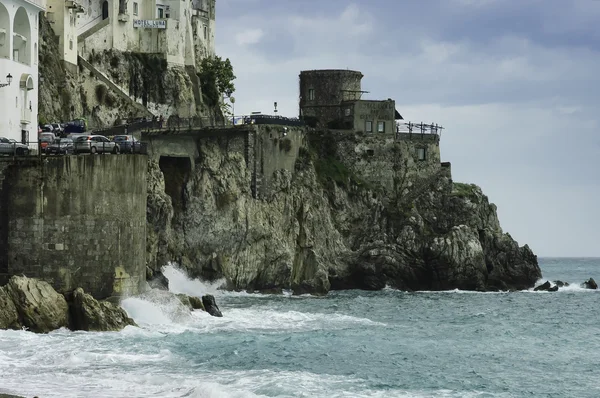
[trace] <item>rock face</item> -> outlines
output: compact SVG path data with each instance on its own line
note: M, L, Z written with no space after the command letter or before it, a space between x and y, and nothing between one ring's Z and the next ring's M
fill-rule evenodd
M73 292L70 305L71 325L71 330L98 331L118 331L129 325L136 326L135 322L131 319L123 309L109 302L95 300L91 295L87 294L80 287Z
M68 306L64 296L58 293L46 282L19 276L13 276L5 287L5 291L9 294L17 311L20 325L25 327L34 332L41 333L46 333L53 330L68 326Z
M537 259L527 245L521 247L500 228L495 207L476 185L453 183L448 168L441 168L436 140L426 144L409 140L399 142L390 137L365 136L325 131L306 131L307 144L300 147L294 168L277 170L270 179L270 185L263 197L255 199L252 194L252 175L243 152L233 138L198 138L195 166L184 178L179 177L180 191L166 196L165 188L174 178L155 161L151 161L148 187L149 257L155 260L154 268L172 260L187 268L190 275L212 279L225 277L230 288L272 292L290 288L296 293L324 294L331 289L381 289L387 285L406 290L466 289L471 290L505 290L530 288L541 276ZM424 146L431 155L425 163L416 159L417 149Z
M598 289L598 286L596 282L593 278L590 278L590 279L586 281L581 285L583 288L595 290Z
M0 287L0 329L17 329L26 328L31 331L39 333L46 333L62 327L68 327L74 330L99 331L114 331L119 330L128 325L135 325L133 320L129 318L124 310L108 302L99 302L79 288L69 295L69 300L54 290L49 283L35 279L19 276L12 276L7 285Z

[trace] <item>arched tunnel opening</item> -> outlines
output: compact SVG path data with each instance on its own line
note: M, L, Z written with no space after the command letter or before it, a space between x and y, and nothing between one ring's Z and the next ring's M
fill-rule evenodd
M165 183L165 191L171 198L175 213L181 212L185 207L185 185L189 178L191 171L191 161L189 157L161 156L159 160L159 166L163 174Z

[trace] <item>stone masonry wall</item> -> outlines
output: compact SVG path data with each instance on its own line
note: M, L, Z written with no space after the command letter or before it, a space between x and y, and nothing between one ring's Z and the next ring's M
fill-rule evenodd
M64 292L80 287L97 298L139 293L145 281L146 246L146 189L147 157L140 155L86 155L49 158L27 164L13 165L6 170L2 196L2 207L6 207L6 237L8 250L7 263L8 276L16 274L39 278L50 282L57 291Z

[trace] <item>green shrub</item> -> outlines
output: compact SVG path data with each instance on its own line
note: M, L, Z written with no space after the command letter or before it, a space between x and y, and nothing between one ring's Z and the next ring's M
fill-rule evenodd
M292 141L288 138L286 138L279 141L279 148L280 150L284 150L286 152L290 152L292 148Z
M104 104L108 93L108 90L106 86L102 84L98 84L95 89L95 93L97 102L101 105Z

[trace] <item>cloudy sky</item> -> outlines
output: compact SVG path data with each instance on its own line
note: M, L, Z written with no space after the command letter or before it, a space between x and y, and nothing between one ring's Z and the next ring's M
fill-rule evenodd
M396 99L397 108L406 120L439 123L445 127L441 143L442 161L452 161L454 181L477 183L497 206L502 227L522 244L528 243L538 256L600 256L600 28L600 0L217 0L217 54L231 59L236 75L236 115L254 111L271 112L275 100L281 115L298 116L298 73L307 69L345 68L363 71L364 99Z

